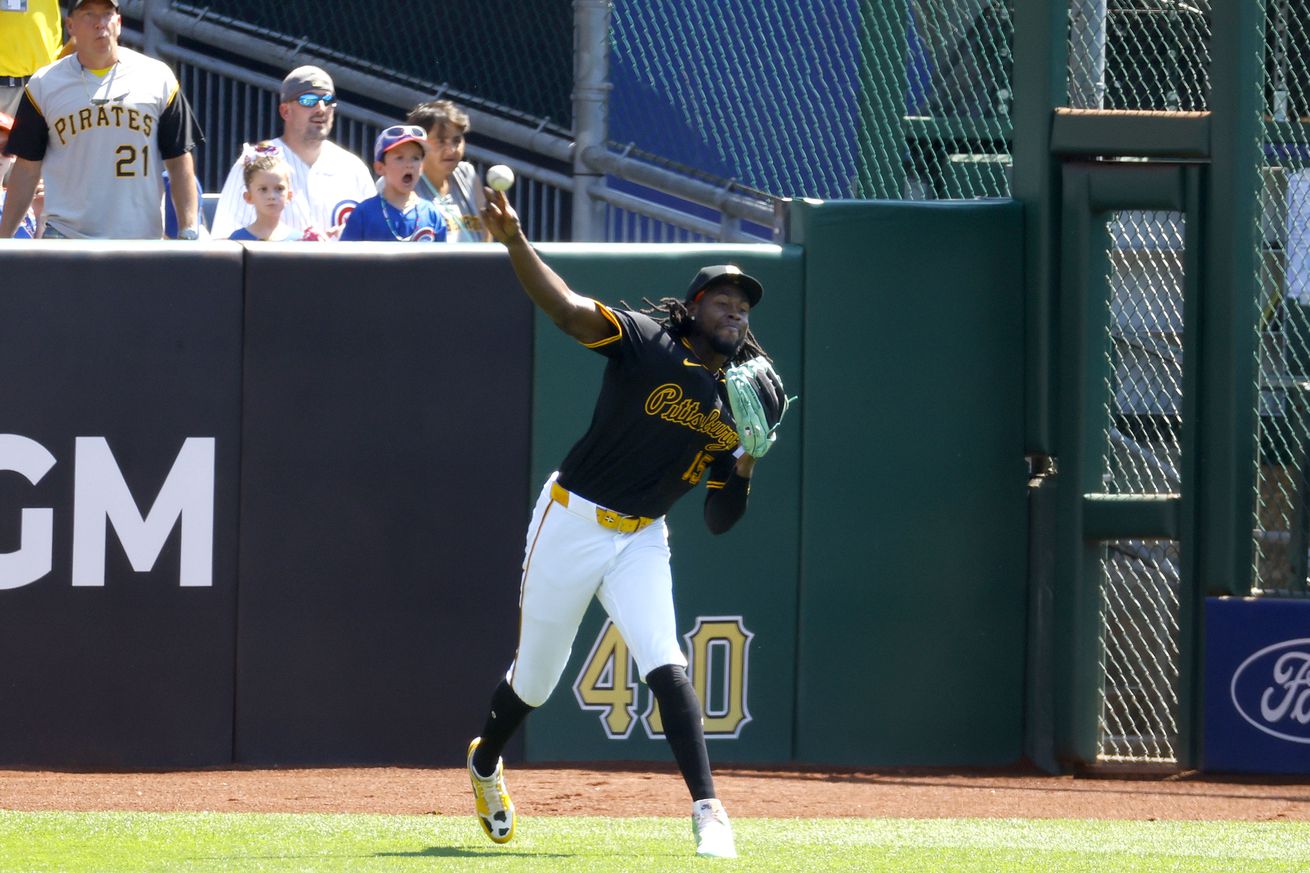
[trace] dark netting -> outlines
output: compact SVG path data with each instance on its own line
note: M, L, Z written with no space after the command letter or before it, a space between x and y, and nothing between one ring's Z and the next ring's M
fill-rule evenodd
M174 4L178 11L239 21L258 31L262 37L290 44L319 47L330 56L354 59L423 82L443 84L462 93L567 127L571 124L573 5L571 0L447 0L433 4L385 0L335 0L329 3L288 0L217 0Z

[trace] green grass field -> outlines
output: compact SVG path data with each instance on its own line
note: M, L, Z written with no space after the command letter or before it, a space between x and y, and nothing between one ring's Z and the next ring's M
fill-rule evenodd
M776 871L1043 871L1243 871L1310 871L1310 823L855 819L845 822L805 819L740 819L734 822L741 859L734 861L700 861L693 856L689 821L667 819L521 818L515 841L501 848L485 841L472 819L428 816L93 813L94 814L0 812L0 871L405 871L416 870L635 871L654 873L706 868Z

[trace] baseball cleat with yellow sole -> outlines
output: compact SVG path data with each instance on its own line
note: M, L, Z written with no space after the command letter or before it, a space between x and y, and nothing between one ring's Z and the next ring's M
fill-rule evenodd
M513 838L515 827L515 808L505 785L503 760L498 759L494 774L485 777L477 773L473 764L474 753L482 741L480 737L473 739L468 747L467 766L475 799L477 817L486 836L496 844L508 843Z

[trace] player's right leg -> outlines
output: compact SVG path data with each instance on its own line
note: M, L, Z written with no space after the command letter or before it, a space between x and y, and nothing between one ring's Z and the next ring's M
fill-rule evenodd
M614 556L609 541L612 535L596 524L566 512L550 498L551 477L539 498L527 536L520 599L520 632L517 653L508 673L495 690L481 736L470 742L467 761L479 822L485 834L496 843L508 842L514 834L516 812L505 785L502 751L530 712L547 700L566 666L577 629L602 576L604 566Z
M500 844L506 843L513 837L516 823L515 809L504 780L503 761L498 757L488 776L474 766L475 755L481 744L481 736L472 740L467 751L467 765L474 797L477 817L485 835L494 842Z

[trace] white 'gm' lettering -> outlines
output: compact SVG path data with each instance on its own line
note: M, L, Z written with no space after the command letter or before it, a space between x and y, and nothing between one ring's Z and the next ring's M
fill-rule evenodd
M151 571L172 529L181 523L180 587L212 587L215 456L215 439L196 437L186 439L149 511L142 514L104 437L77 437L75 447L72 586L95 587L104 586L107 527L112 525L135 572ZM35 582L52 571L54 508L23 508L18 551L0 554L0 590L19 588ZM56 463L54 456L36 441L14 434L0 434L0 471L17 472L35 486Z

